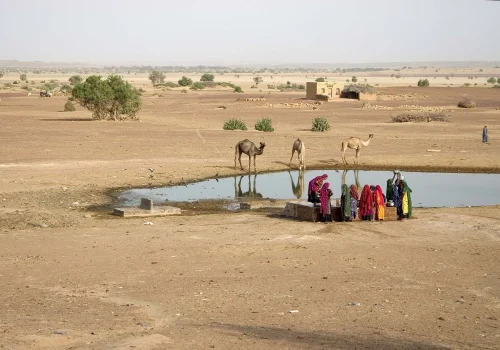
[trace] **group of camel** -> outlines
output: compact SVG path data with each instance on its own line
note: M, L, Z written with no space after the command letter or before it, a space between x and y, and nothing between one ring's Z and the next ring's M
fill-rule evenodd
M253 156L254 170L256 173L256 156L263 154L266 144L261 142L259 149L254 143L247 139L245 139L237 143L235 147L235 155L234 164L235 170L237 165L236 161L238 157L241 170L244 170L241 161L241 157L243 153L249 156L249 165L248 170L251 171L251 160ZM341 148L343 164L347 165L348 164L345 157L345 153L347 149L354 149L356 152L354 164L359 164L359 156L362 148L369 145L374 136L373 134L369 134L368 138L365 142L358 137L350 137L343 141ZM289 164L290 167L295 152L297 152L299 164L299 169L305 169L305 146L303 140L297 139L293 144L292 149L292 153Z

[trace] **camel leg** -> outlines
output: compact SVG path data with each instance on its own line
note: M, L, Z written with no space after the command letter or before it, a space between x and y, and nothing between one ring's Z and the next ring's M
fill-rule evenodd
M248 170L250 174L251 171L251 157L249 154L249 169Z
M291 162L294 154L295 153L295 149L292 149L292 153L289 164L289 168L291 166Z
M256 174L256 155L254 155L254 170Z
M356 149L355 164L359 165L359 159L360 149L358 149L360 148Z
M238 158L241 170L243 170L243 167L241 162L241 158L242 152L239 153L239 158Z
M345 151L347 150L343 149L342 158L343 163L344 165L348 165L348 163L345 157Z

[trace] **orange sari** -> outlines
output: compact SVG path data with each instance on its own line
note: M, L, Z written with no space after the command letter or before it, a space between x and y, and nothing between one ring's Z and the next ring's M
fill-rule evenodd
M385 203L381 187L377 185L376 187L375 194L376 214L376 220L384 220L385 216Z

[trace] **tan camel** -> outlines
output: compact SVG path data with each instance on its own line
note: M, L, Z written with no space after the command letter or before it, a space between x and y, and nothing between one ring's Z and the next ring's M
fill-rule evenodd
M342 144L342 148L341 150L342 154L342 158L343 164L348 164L345 158L345 153L348 148L356 150L356 154L354 162L354 164L359 164L359 155L361 151L362 147L367 147L370 143L371 139L375 136L373 134L369 134L368 140L363 142L360 138L356 137L351 137L345 140Z
M302 142L299 138L293 143L292 149L292 153L289 164L290 167L291 163L295 151L297 151L298 158L299 162L299 170L301 169L305 169L305 145L303 141Z
M243 167L241 162L241 158L242 152L249 156L249 167L248 171L251 172L251 158L254 157L254 169L256 173L256 156L263 154L265 143L260 142L260 148L257 148L254 143L246 139L239 142L235 147L235 157L234 161L236 170L236 160L238 156L238 160L242 171Z

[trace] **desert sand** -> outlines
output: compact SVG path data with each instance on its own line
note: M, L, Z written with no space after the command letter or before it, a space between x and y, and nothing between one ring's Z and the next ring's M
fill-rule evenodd
M123 76L145 90L139 121L117 122L93 121L89 112L79 106L73 113L62 112L66 97L39 98L20 91L0 91L0 348L9 349L333 349L496 349L500 341L500 253L500 206L480 208L416 209L414 219L402 222L369 222L320 224L280 218L278 208L236 212L189 209L180 217L122 219L110 215L115 204L109 194L119 188L158 186L245 173L233 167L235 143L243 139L266 143L265 153L257 158L257 171L287 170L292 143L298 136L306 143L308 168L341 168L340 145L345 137L376 135L361 155L361 168L416 170L500 172L500 89L455 87L471 81L455 72L450 88L443 72L429 88L417 88L415 78L394 79L388 76L358 75L358 79L377 86L380 100L369 102L342 100L320 104L319 109L270 107L277 104L304 102L305 92L268 91L269 78L265 78L261 88L251 89L251 76L240 76L245 94L237 94L225 89L182 92L178 89L164 91L151 87L146 76ZM442 111L451 117L450 123L390 123L391 116L409 108ZM248 125L249 131L223 131L224 120L238 116ZM319 116L328 118L332 129L323 133L310 132L312 118ZM270 116L276 132L264 133L252 130L256 120ZM478 107L467 111L456 107L463 94L477 102ZM310 78L299 74L280 77L276 83L303 83ZM490 143L481 143L481 129L488 124ZM267 101L251 102L236 99L263 96ZM35 78L67 80L68 76L46 75ZM176 80L183 74L171 75L166 80ZM0 81L14 80L13 72ZM355 152L346 155L351 163ZM156 169L151 179L149 167Z

